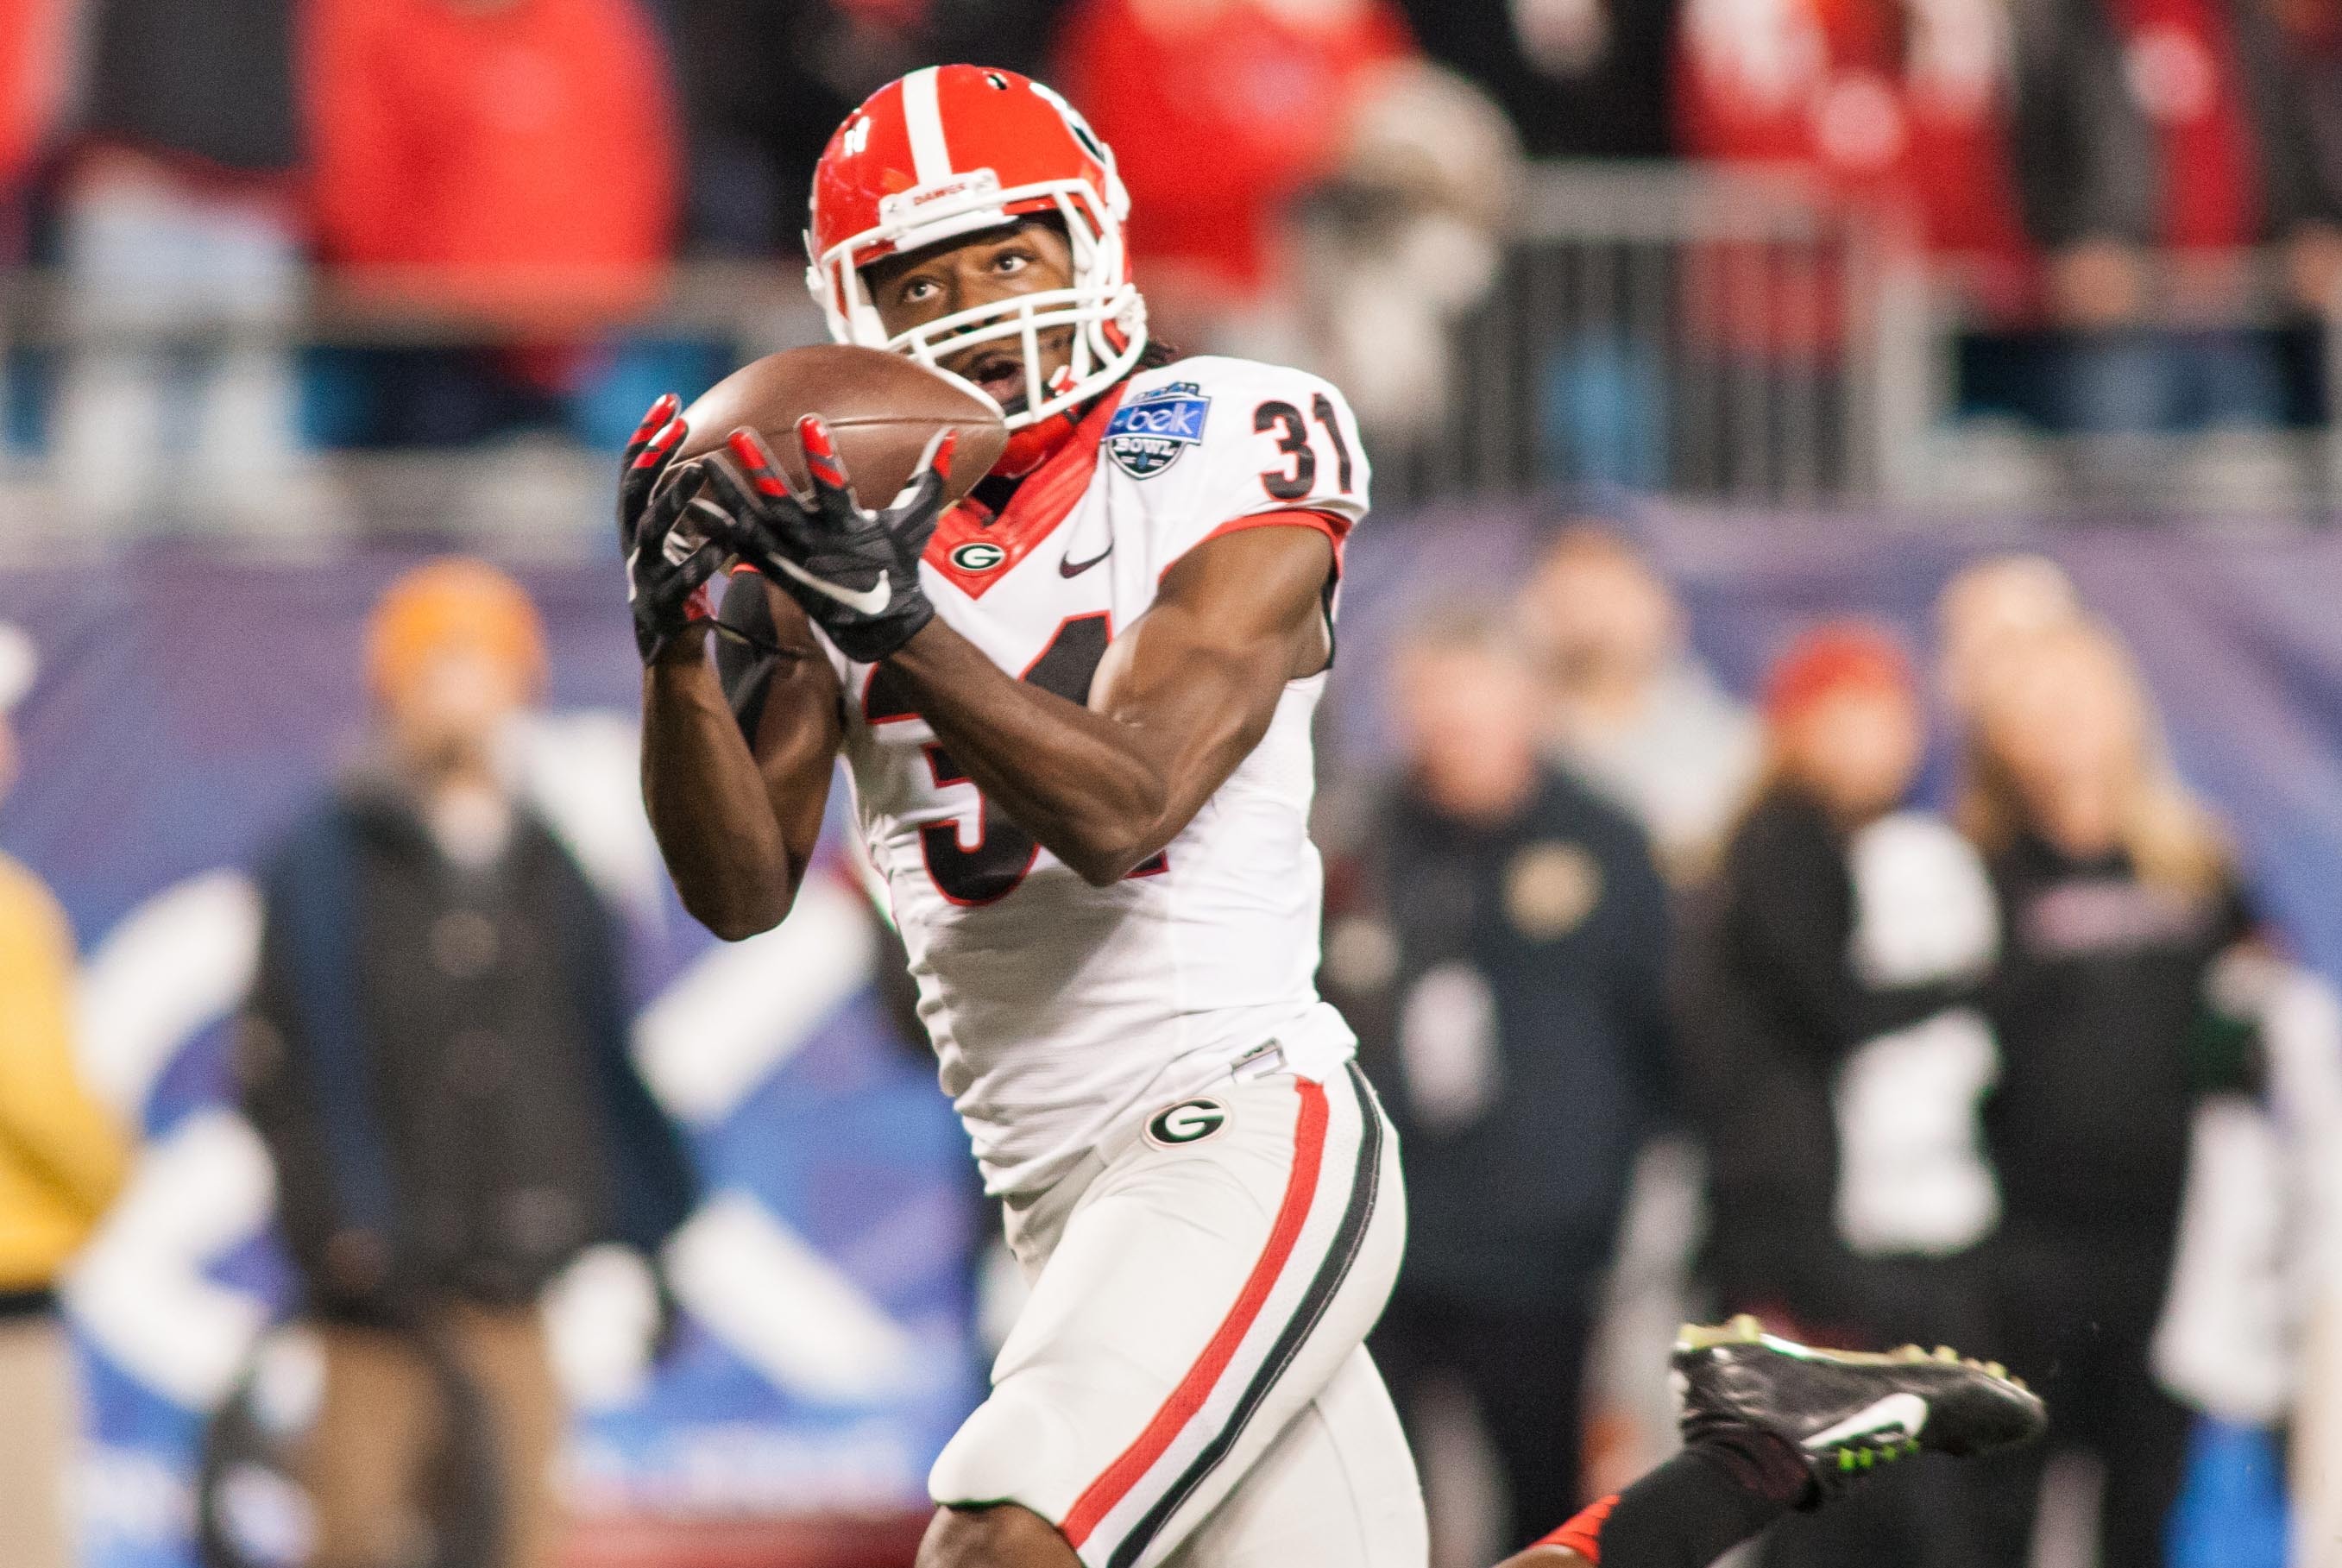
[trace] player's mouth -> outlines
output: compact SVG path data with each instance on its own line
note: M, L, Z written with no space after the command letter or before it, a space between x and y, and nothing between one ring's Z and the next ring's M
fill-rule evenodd
M1025 364L1022 353L998 348L979 348L962 365L947 366L963 378L976 385L1001 406L1005 414L1021 412L1028 403Z

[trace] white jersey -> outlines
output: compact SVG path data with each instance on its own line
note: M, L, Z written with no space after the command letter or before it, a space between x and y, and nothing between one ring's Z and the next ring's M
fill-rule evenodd
M1265 737L1157 859L1107 888L1095 888L988 805L879 672L835 654L847 694L846 745L860 824L906 945L944 1084L968 1129L989 1190L1001 1194L1046 1188L1090 1150L1153 1108L1226 1074L1232 1061L1274 1040L1295 1065L1336 1071L1355 1044L1346 1024L1316 996L1322 866L1306 826L1315 785L1310 726L1325 676L1289 682ZM947 515L926 553L921 579L940 616L1003 669L1083 702L1109 639L1148 610L1170 565L1206 539L1286 511L1340 539L1367 511L1368 466L1347 404L1327 382L1295 370L1224 357L1194 357L1130 377L1019 490L997 520L966 505Z

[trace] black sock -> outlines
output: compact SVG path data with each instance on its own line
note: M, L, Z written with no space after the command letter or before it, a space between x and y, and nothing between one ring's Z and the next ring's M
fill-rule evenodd
M1730 1427L1701 1433L1682 1452L1616 1495L1594 1505L1542 1543L1565 1547L1606 1568L1703 1568L1808 1498L1813 1483L1800 1455L1781 1439L1746 1428Z

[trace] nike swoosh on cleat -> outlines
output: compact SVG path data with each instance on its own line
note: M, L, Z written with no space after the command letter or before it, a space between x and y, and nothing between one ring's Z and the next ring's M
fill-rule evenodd
M1922 1397L1908 1392L1897 1392L1887 1395L1827 1430L1803 1440L1802 1447L1818 1452L1841 1443L1893 1433L1904 1439L1917 1439L1928 1416L1928 1405Z
M891 585L888 574L882 570L874 587L860 591L849 590L816 576L785 557L776 563L788 574L813 590L863 614L876 615L884 612L891 602Z
M1068 556L1061 560L1059 569L1061 576L1069 579L1078 575L1097 564L1112 554L1114 545L1109 542L1108 547L1098 554L1085 561L1076 563Z

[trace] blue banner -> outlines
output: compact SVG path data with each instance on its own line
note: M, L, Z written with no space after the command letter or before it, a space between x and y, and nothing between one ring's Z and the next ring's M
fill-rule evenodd
M552 649L551 700L520 746L529 792L629 921L640 1059L662 1100L689 1128L709 1200L670 1251L671 1276L688 1314L679 1343L646 1380L612 1354L590 1284L557 1336L591 1402L571 1453L572 1493L590 1512L712 1518L921 1508L926 1467L982 1391L969 1294L976 1202L966 1142L935 1084L931 1059L899 1038L868 984L879 950L869 900L844 864L817 868L795 914L776 933L735 947L716 944L676 907L638 806L634 736L638 676L615 564L519 572L543 613ZM0 579L0 617L27 628L44 654L45 675L19 714L25 776L0 813L5 845L47 881L65 904L84 948L84 1052L99 1089L137 1117L149 1142L134 1185L91 1249L72 1293L96 1436L82 1488L92 1563L102 1568L182 1568L190 1562L188 1473L205 1411L240 1373L253 1336L284 1298L285 1267L267 1230L270 1177L249 1132L228 1109L225 1022L251 973L258 910L247 873L283 828L362 750L368 714L359 642L374 597L414 556L366 556L324 565L262 565L163 552L99 571L20 572Z

